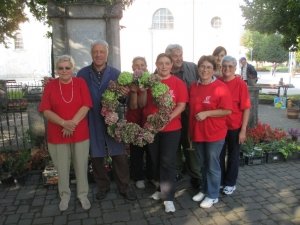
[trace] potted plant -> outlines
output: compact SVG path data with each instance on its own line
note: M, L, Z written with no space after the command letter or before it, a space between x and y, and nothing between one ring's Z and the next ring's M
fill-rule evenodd
M292 141L298 141L298 137L300 137L300 129L296 128L290 128L289 130L288 128L288 133L290 136Z

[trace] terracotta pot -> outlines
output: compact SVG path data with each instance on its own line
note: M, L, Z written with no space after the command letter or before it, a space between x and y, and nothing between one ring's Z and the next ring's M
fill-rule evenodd
M300 110L297 108L287 108L287 117L290 119L297 119L299 118L299 114Z

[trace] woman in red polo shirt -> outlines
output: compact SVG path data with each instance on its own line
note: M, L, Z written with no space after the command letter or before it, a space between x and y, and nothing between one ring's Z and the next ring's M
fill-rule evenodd
M61 200L58 208L62 211L67 210L71 194L69 186L69 182L70 160L73 159L73 164L76 176L77 184L77 196L84 210L90 209L91 205L87 197L89 188L87 177L89 149L89 133L87 117L86 116L89 109L92 105L90 94L87 86L84 80L80 78L73 77L74 60L68 55L64 55L59 57L56 63L56 70L58 78L51 80L46 84L39 108L39 111L42 112L47 120L47 131L48 149L52 160L58 172L58 189Z
M249 118L250 112L251 103L250 99L247 85L240 77L235 75L236 68L237 62L235 58L231 56L225 56L222 61L222 73L223 75L221 79L228 87L232 94L233 105L232 114L227 117L227 121L228 129L224 145L220 157L220 161L222 172L221 186L224 186L223 193L229 195L235 191L236 187L236 183L238 175L240 152L240 147L242 143L246 140L246 130ZM227 153L227 162L224 160Z
M169 91L173 98L175 105L173 111L169 116L169 123L167 124L155 135L154 142L148 145L149 151L151 158L154 179L158 180L160 184L157 191L150 197L156 200L163 199L166 213L175 212L174 200L175 194L176 163L176 152L179 144L181 132L181 114L184 110L188 99L188 95L187 88L184 82L175 76L171 75L171 69L173 65L171 57L168 54L162 53L157 56L156 63L157 71L162 83L166 84L169 88ZM153 101L152 95L150 90L147 91L140 94L140 106L143 107L143 113L144 121L150 115L158 111L157 107Z
M202 201L199 207L208 208L218 202L219 190L221 178L221 170L219 160L220 155L226 134L227 130L226 120L226 116L231 113L232 103L232 99L229 91L226 85L221 81L215 78L213 75L216 68L216 63L213 56L202 56L198 62L198 66L199 80L190 87L190 100L189 104L190 110L190 135L200 159L200 165L202 168L202 182L203 180L202 191L193 197L193 200L198 202Z

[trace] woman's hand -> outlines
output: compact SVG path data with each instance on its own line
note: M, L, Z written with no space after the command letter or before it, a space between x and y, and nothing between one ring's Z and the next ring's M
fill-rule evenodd
M64 120L61 125L63 128L71 132L73 132L75 129L77 124L72 120Z
M243 144L245 142L246 138L246 130L241 129L240 133L239 134L239 144Z
M195 117L197 121L201 121L205 120L208 116L207 112L203 111L205 112L201 112L197 113Z
M71 137L73 135L73 131L71 131L65 128L62 129L63 137L68 138L66 137Z

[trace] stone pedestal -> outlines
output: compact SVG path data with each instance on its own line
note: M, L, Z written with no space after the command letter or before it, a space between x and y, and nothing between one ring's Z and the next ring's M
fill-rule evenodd
M250 127L251 128L256 126L258 122L258 115L259 97L259 92L260 88L255 86L248 86L250 96L251 100L251 107L249 120L248 127Z
M76 70L88 65L91 64L90 47L91 43L101 39L106 40L109 45L109 56L108 60L110 65L120 69L120 34L119 21L122 17L122 4L117 4L112 6L108 6L90 1L76 1L76 3L64 4L58 4L53 0L48 0L48 15L52 25L53 54L54 60L58 55L69 54L74 58L76 66Z

